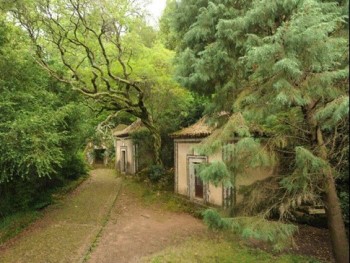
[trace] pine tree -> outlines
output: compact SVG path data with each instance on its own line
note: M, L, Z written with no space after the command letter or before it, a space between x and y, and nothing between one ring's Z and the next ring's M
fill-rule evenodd
M349 107L348 84L348 26L347 1L288 0L234 1L217 0L215 1L176 1L177 7L172 15L171 26L180 43L177 48L177 79L186 87L199 93L209 95L212 99L211 112L227 111L234 115L240 113L246 122L248 128L259 127L268 138L267 143L269 149L276 153L276 157L281 163L281 155L288 159L290 165L282 172L278 183L282 187L285 198L279 201L272 198L270 210L278 210L282 219L289 215L289 211L303 202L314 202L321 201L325 205L336 262L348 262L349 256L348 245L335 182L348 162L348 149L343 143L348 141L348 117ZM215 136L225 138L227 132ZM237 131L231 129L231 136ZM249 133L241 136L249 138Z

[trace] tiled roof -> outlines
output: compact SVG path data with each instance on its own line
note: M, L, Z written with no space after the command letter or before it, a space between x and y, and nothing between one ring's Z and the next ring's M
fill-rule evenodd
M199 138L208 136L212 133L215 128L216 127L212 127L207 124L207 118L203 117L196 123L179 131L170 134L171 137L176 138Z
M113 135L115 132L119 132L123 130L129 126L124 124L119 124L118 126L113 129L112 130Z
M140 119L137 119L135 122L128 126L125 126L125 128L120 130L121 129L117 129L119 126L118 124L117 128L113 130L113 136L118 137L126 137L130 135L131 133L135 132L141 128L143 127L143 125Z

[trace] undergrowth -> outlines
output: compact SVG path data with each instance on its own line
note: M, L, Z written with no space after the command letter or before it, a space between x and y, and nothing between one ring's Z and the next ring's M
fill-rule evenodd
M209 262L272 262L295 263L299 262L314 263L319 262L316 259L292 254L286 254L282 251L274 249L267 244L263 246L261 242L252 242L252 238L254 238L256 233L252 231L253 235L245 229L244 235L247 237L242 239L242 235L228 231L221 231L217 229L221 227L209 227L208 236L200 240L190 240L184 245L169 248L151 257L144 259L148 262ZM210 211L207 206L193 203L186 199L175 194L170 190L163 190L158 184L154 185L147 180L143 180L136 176L127 176L124 181L124 187L142 201L144 205L158 205L163 209L174 212L185 212L201 219ZM217 207L217 211L224 215L228 212ZM263 247L263 250L254 248L256 244ZM269 236L264 229L259 229L268 236ZM227 228L226 224L220 228Z
M138 178L126 177L124 185L126 188L142 201L144 205L160 205L163 209L174 212L183 212L188 213L192 215L197 218L202 218L203 213L207 207L199 204L195 204L179 196L175 195L172 191L163 189L158 185L154 185L150 183L143 181Z
M41 215L41 213L37 211L27 211L25 212L19 212L15 214L8 216L4 218L0 221L0 244L1 244L20 233L20 232L33 222L38 219Z
M188 263L195 262L210 263L214 262L221 263L248 263L252 262L267 263L273 262L280 263L297 263L301 262L306 263L317 263L320 262L312 258L289 254L285 255L279 255L277 256L258 249L252 249L240 244L240 241L233 242L225 237L223 236L216 236L215 238L211 237L193 238L182 244L177 246L169 247L162 251L148 258L144 258L143 262L161 263L162 262L175 262Z

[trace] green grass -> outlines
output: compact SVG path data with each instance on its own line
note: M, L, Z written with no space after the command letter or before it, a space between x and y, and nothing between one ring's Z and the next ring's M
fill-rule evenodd
M169 262L174 263L190 263L194 262L209 263L250 263L254 262L269 263L273 262L276 263L314 263L319 262L314 259L309 258L296 255L285 255L275 256L264 251L256 249L250 249L239 244L239 239L235 242L229 241L224 238L216 238L212 239L208 237L204 238L200 238L192 239L178 246L170 247L150 257L144 259L144 262L161 263Z
M145 259L146 262L159 263L169 262L190 263L195 262L208 263L223 262L232 263L236 262L239 263L264 262L268 263L272 262L277 263L297 263L301 262L310 263L320 262L315 259L291 254L282 254L278 256L268 252L253 248L249 248L244 240L231 233L215 232L209 231L209 234L204 237L190 240L178 246L170 247L159 253ZM208 208L206 207L194 204L179 197L171 192L161 191L156 188L137 181L131 178L126 178L123 186L127 189L143 202L144 205L158 205L163 209L175 212L187 212L197 217L201 217L201 213Z
M0 254L0 262L4 263L21 262L79 262L89 250L104 223L107 214L120 187L120 180L117 179L114 171L110 170L96 170L93 177L76 191L68 195L64 195L63 192L73 190L74 186L69 190L69 185L54 197L60 201L53 205L47 208L39 224L34 226L28 234L25 234L8 249Z
M151 185L147 185L141 182L139 182L131 178L126 178L124 181L124 187L127 189L143 202L143 204L147 206L153 205L157 205L164 209L168 211L175 212L185 212L190 214L198 218L202 218L202 212L204 212L208 207L197 204L192 203L187 200L176 195L172 192L159 190Z
M0 245L4 243L8 240L14 237L20 233L28 227L32 223L41 217L44 211L40 209L36 210L31 210L18 212L0 219ZM52 201L50 204L57 202L61 199L68 193L72 191L78 187L87 177L85 176L69 182L62 187L56 189L50 193L46 193L52 195L53 198L47 198ZM37 203L37 207L41 208L41 206Z
M41 213L36 211L27 211L25 212L20 212L6 217L0 221L0 244L1 244L18 234L29 225L40 217Z

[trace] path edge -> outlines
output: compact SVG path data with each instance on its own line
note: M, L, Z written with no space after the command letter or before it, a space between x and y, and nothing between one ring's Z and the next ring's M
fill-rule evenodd
M112 203L106 215L103 219L102 224L98 232L94 238L90 245L86 250L81 259L80 261L79 259L79 263L86 263L90 258L90 256L97 246L98 243L106 226L109 221L111 217L112 211L115 206L116 203L123 187L123 179L120 177L119 177L121 181L116 194Z

